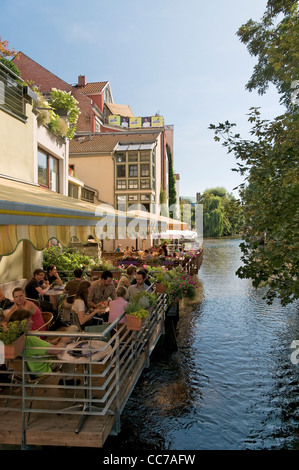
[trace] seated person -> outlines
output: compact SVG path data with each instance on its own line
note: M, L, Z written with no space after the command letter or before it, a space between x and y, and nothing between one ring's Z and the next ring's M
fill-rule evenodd
M127 294L127 289L124 287L118 287L116 291L116 295L117 295L116 299L110 301L109 304L109 312L108 323L112 323L124 312L128 302L125 298ZM124 323L126 322L126 318L124 316L120 321L119 323Z
M43 327L44 323L45 323L40 310L36 304L26 299L24 290L20 287L17 287L13 290L12 295L14 300L14 304L5 317L5 321L8 322L13 314L16 310L21 309L29 310L32 314L31 321L31 329L36 330L40 328L43 332L48 328Z
M120 244L119 244L117 248L116 249L116 253L121 253L123 251Z
M144 271L145 273L145 277L144 282L146 286L150 286L151 284L151 282L149 278L149 274L148 269L144 268L142 268L138 271ZM137 282L135 277L131 283L131 285L135 285Z
M142 259L146 260L147 261L153 259L153 257L152 253L150 253L148 249L145 249L143 254Z
M145 283L146 274L144 270L139 270L136 275L136 284L131 284L129 288L128 289L128 296L129 300L132 300L138 292L142 292L148 289L148 287Z
M30 299L39 300L41 309L43 311L47 311L54 312L53 306L50 302L40 299L40 296L46 295L50 288L49 282L43 278L45 277L43 269L36 269L33 274L33 278L26 284L25 289L26 296Z
M57 284L58 286L62 286L63 284L63 283L57 271L57 269L55 265L52 264L47 267L47 272L45 277L48 281L51 288L54 285L52 284Z
M82 327L95 325L99 323L98 319L92 318L97 314L102 316L102 310L95 308L90 308L88 301L88 296L91 285L89 281L82 280L77 289L75 299L72 305L72 310L77 316L79 322Z
M64 307L68 309L71 309L76 293L78 286L82 280L83 274L83 270L79 268L76 268L73 273L74 275L74 279L67 282L67 283L64 289L64 293L67 293L68 295L64 302Z
M118 285L118 287L123 287L128 288L131 284L132 282L135 278L136 271L136 267L134 266L129 266L126 271L126 275L125 273L120 279Z
M107 301L109 297L112 300L116 298L116 292L115 287L113 283L113 274L109 271L104 271L102 274L101 279L92 283L89 291L88 298L89 307L96 308L100 302Z
M51 342L45 341L36 336L26 336L25 350L28 369L36 376L52 372L51 362L42 361L30 361L30 358L38 356L52 355L56 355L63 351L68 343L72 342L72 338L68 337L64 337L56 339ZM14 311L9 320L9 322L27 320L30 328L32 320L32 315L30 311L25 309L18 309ZM65 373L74 373L74 366L71 364L63 364L63 369ZM70 333L74 333L78 331L77 327L71 326L66 331ZM68 379L64 382L68 384Z

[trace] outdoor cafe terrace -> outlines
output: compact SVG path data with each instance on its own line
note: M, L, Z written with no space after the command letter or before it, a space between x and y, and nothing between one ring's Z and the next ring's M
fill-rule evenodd
M130 257L119 254L106 254L110 262L114 264L113 276L115 284L128 265L134 265L138 268L148 266L152 284L149 289L155 286L155 303L148 309L148 317L136 327L129 324L128 313L121 314L113 323L103 322L98 329L89 330L80 328L78 332L70 333L63 329L51 331L49 324L45 331L27 331L24 336L33 337L41 337L47 341L68 336L72 341L54 356L32 357L30 352L30 361L54 365L49 371L35 376L28 368L28 347L25 338L20 350L4 354L6 370L0 369L0 385L6 385L0 394L0 445L16 445L25 450L29 446L103 447L108 436L118 434L121 426L121 414L143 370L150 365L150 357L158 342L165 333L166 321L178 315L178 300L173 289L167 291L158 289L159 279L158 273L162 271L181 277L177 284L181 292L187 292L186 284L195 285L196 281L192 277L199 269L203 255L202 249L197 252L185 253L184 259L174 259L170 257L157 256L146 260L143 253L139 252ZM3 377L8 373L9 384L1 384ZM63 296L63 291L59 289L52 293ZM101 273L95 270L89 272L89 276ZM126 323L121 322L126 314ZM74 382L71 386L68 379Z

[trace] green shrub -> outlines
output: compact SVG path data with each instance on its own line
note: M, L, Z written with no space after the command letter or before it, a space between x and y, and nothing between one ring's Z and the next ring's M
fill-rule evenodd
M28 322L27 320L24 320L20 321L16 321L8 322L4 328L4 326L0 324L0 339L4 344L5 345L11 344L12 343L28 330Z
M95 260L88 256L83 254L78 251L68 250L61 252L60 248L56 246L52 246L43 251L43 268L46 269L50 264L54 264L58 271L72 271L77 268L80 268L84 270L91 269L95 264Z

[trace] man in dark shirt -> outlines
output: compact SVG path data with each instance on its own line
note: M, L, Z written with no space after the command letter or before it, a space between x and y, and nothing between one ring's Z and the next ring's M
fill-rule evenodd
M33 278L27 283L25 287L26 297L30 299L34 299L40 301L40 307L42 311L48 311L53 312L53 307L51 303L40 299L40 296L46 295L50 288L49 282L44 280L44 273L43 269L36 269L33 274Z
M68 294L68 296L65 301L64 304L66 308L71 308L71 304L73 303L77 288L79 284L82 280L83 275L83 271L79 268L78 268L74 270L74 277L75 279L68 281L64 289L64 292Z

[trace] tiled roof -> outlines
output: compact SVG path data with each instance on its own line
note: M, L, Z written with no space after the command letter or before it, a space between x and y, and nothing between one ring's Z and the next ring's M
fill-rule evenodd
M81 93L86 94L93 94L100 93L105 87L108 83L108 81L103 81L105 82L97 82L87 83L87 84L83 86L79 86L77 85L76 87Z
M159 130L148 133L118 133L102 133L78 136L69 142L69 150L70 154L85 153L112 153L117 143L154 143L161 131Z

